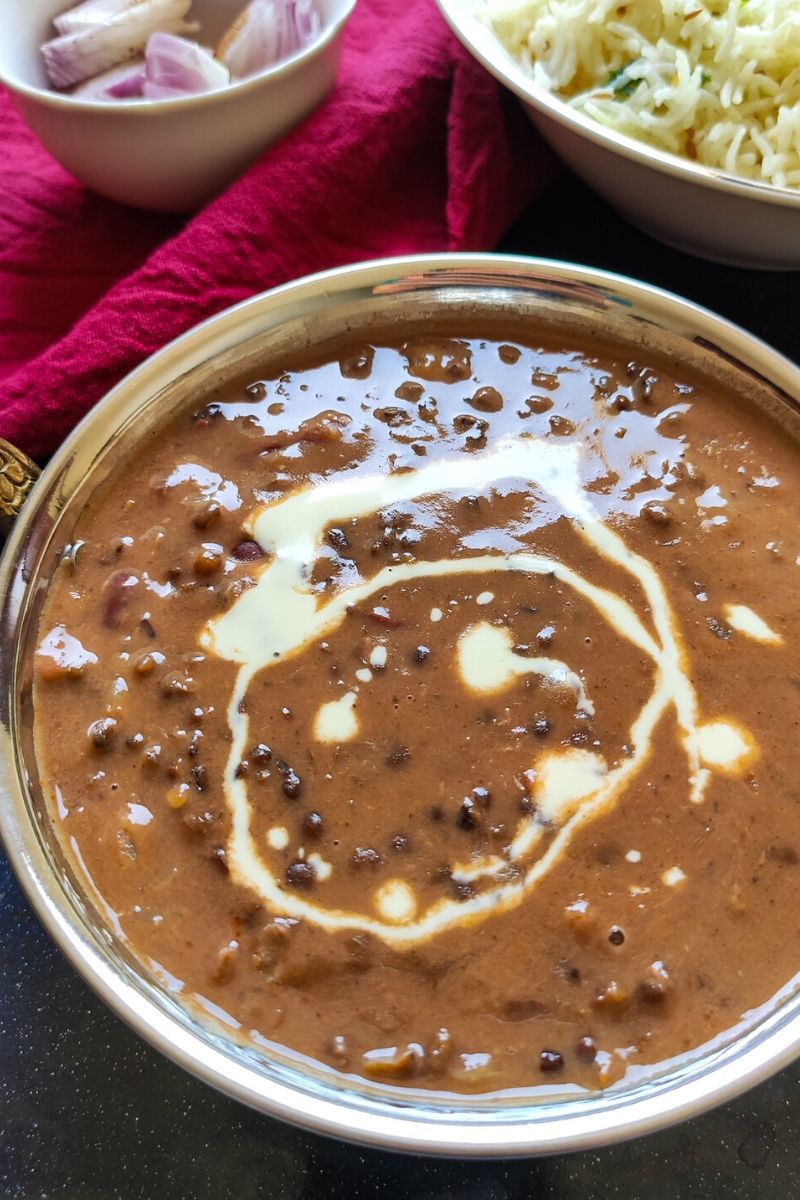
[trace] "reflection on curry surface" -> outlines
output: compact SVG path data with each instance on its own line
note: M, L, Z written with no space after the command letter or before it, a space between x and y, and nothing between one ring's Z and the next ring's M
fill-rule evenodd
M800 505L797 446L781 429L712 382L632 349L518 327L515 345L473 328L468 339L421 332L394 346L386 334L265 367L262 378L195 405L146 446L83 515L47 600L37 657L38 752L57 827L134 949L174 989L255 1040L266 1039L367 1078L445 1090L482 1091L560 1081L596 1087L699 1046L772 997L798 969L786 922L796 903L800 817L792 783L800 766L794 715L800 671L794 597L800 547L792 515Z

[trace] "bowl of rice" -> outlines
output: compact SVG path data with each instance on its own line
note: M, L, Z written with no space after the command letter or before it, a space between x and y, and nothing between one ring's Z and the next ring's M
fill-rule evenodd
M641 0L626 4L609 0L437 0L444 16L460 40L491 73L521 98L532 121L566 164L624 215L648 233L680 249L710 259L739 266L778 269L800 269L800 4L795 0Z

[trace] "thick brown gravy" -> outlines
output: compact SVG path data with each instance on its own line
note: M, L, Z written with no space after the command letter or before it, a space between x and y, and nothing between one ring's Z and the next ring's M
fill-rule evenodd
M150 440L88 506L51 587L42 619L35 696L39 762L54 821L138 955L179 993L254 1038L280 1044L349 1074L447 1091L478 1092L559 1082L601 1087L639 1066L663 1063L730 1029L792 979L799 963L788 929L800 879L798 578L800 489L797 445L766 417L709 381L651 354L518 327L512 342L423 334L393 346L389 335L267 365L262 378L193 404Z

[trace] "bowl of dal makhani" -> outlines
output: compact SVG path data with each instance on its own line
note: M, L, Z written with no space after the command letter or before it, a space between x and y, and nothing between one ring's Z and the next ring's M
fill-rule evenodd
M465 46L497 78L520 97L532 121L561 158L594 189L643 230L681 250L733 265L774 269L800 268L800 13L794 0L652 0L631 4L593 0L438 0L442 13Z
M0 827L12 862L46 928L98 993L152 1044L204 1080L266 1113L339 1138L407 1151L480 1156L548 1153L625 1139L691 1116L761 1080L799 1053L798 946L787 934L800 876L797 565L800 560L800 371L766 346L712 314L641 283L565 264L502 256L451 255L360 264L290 284L224 312L162 350L105 397L55 456L25 500L2 559Z

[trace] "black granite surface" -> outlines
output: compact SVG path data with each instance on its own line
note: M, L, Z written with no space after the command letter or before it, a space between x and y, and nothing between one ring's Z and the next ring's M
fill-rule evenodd
M356 1149L302 1133L251 1112L192 1079L148 1047L105 1009L59 954L39 926L0 855L0 1197L4 1200L235 1200L363 1200L649 1200L789 1200L800 1195L800 1064L732 1104L667 1132L599 1152L528 1161L480 1163L425 1160ZM728 316L796 358L800 358L800 274L752 273L705 263L662 246L632 229L572 179L567 178L532 208L507 238L502 249L580 262L633 275L684 294Z

